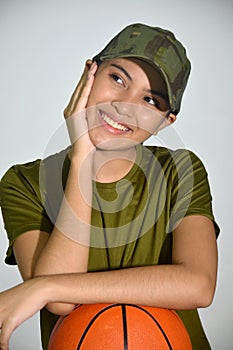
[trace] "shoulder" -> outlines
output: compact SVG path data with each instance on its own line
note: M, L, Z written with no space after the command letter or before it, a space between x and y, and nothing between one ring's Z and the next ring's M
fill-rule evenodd
M27 194L25 193L34 192L36 188L36 184L38 183L38 170L40 166L40 161L38 158L37 160L23 164L17 164L10 167L3 176L0 182L0 205L3 206L9 198L13 198L17 196L21 196Z
M198 159L200 162L200 158L192 151L188 149L183 148L175 149L171 149L166 147L160 146L143 146L152 153L159 159L165 158L166 159L173 159L190 157L193 159Z
M192 151L188 149L175 149L175 150L164 147L158 146L145 146L146 150L150 151L153 155L159 162L161 166L164 170L168 169L179 172L181 171L194 170L198 169L204 173L206 173L205 167L202 161L199 156Z
M4 198L4 194L9 191L16 191L21 192L25 191L30 192L37 192L38 190L41 175L43 172L44 167L48 168L52 163L53 167L57 164L57 166L63 162L67 154L67 149L49 156L44 159L39 159L21 164L16 164L10 167L5 173L2 177L0 184L0 203L1 205Z
M17 179L21 178L23 180L24 177L32 176L32 179L35 179L35 175L38 173L38 169L40 165L41 160L37 158L37 160L29 162L22 164L16 164L10 167L3 176L0 182L1 186L5 183L11 183L17 181Z

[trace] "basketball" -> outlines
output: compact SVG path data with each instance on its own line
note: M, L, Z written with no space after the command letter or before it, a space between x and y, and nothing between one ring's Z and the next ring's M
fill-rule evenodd
M72 313L65 317L61 317L55 326L50 338L48 350L166 350L187 350L192 349L190 338L183 323L175 311L171 310L152 307L127 304L92 304L90 305L79 305Z

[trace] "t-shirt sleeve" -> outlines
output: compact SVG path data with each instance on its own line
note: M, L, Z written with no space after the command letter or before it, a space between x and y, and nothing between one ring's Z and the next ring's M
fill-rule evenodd
M213 212L211 192L207 172L201 160L193 152L184 150L176 153L173 159L174 163L175 175L173 178L172 199L171 204L171 212L170 229L174 228L179 221L186 216L191 215L202 215L208 217L213 221L215 228L216 236L218 236L220 230L215 220Z
M39 173L38 175L40 162L38 161L22 165L17 165L10 168L3 177L0 183L0 202L4 224L8 237L9 245L5 262L9 264L16 264L16 263L12 248L15 240L21 234L31 230L39 230L49 232L51 232L53 226L45 211L41 198L40 190L38 185Z

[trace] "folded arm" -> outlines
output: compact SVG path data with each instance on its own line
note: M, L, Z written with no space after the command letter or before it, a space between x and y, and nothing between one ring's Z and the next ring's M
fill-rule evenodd
M52 290L56 290L57 300L52 300L57 302L88 303L103 303L108 302L131 303L141 304L167 308L180 309L189 309L209 306L212 301L216 284L217 254L215 234L212 222L207 218L200 216L191 216L184 219L176 229L174 233L173 262L171 265L161 265L131 268L111 271L79 274L69 274L57 276L52 276L49 282Z
M60 274L56 276L51 276L46 281L52 290L57 290L51 295L57 300L47 300L50 302L61 302L74 304L85 303L119 302L124 303L129 302L168 308L181 309L190 309L200 307L205 307L211 304L215 289L217 270L217 253L216 240L213 222L206 217L193 215L185 218L174 231L173 236L173 260L171 265L161 265L131 268L104 272L86 273L81 273L81 271L65 271L54 271L53 267L50 268L52 274ZM71 263L75 258L75 249L72 250L71 257ZM53 311L59 314L59 310L55 307ZM70 256L67 250L67 256Z

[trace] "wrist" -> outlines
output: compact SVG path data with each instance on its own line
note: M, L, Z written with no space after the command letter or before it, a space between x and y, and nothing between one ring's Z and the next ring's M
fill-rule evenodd
M67 302L66 298L66 294L64 290L65 287L62 282L63 278L63 276L59 274L60 275L55 275L43 276L43 284L42 291L43 289L43 294L46 300L45 305L46 309L47 309L51 312L57 315L65 315L70 313L75 307L77 305L70 302Z
M46 275L42 276L37 276L30 280L27 281L33 283L33 286L38 290L40 294L41 300L44 306L49 303L54 301L54 298L56 294L55 292L53 280L53 275Z
M69 158L72 163L73 161L77 164L78 161L79 163L84 161L89 163L93 162L95 151L96 150L94 146L88 147L88 145L84 144L83 146L82 144L75 142L77 143L74 143L68 153Z

